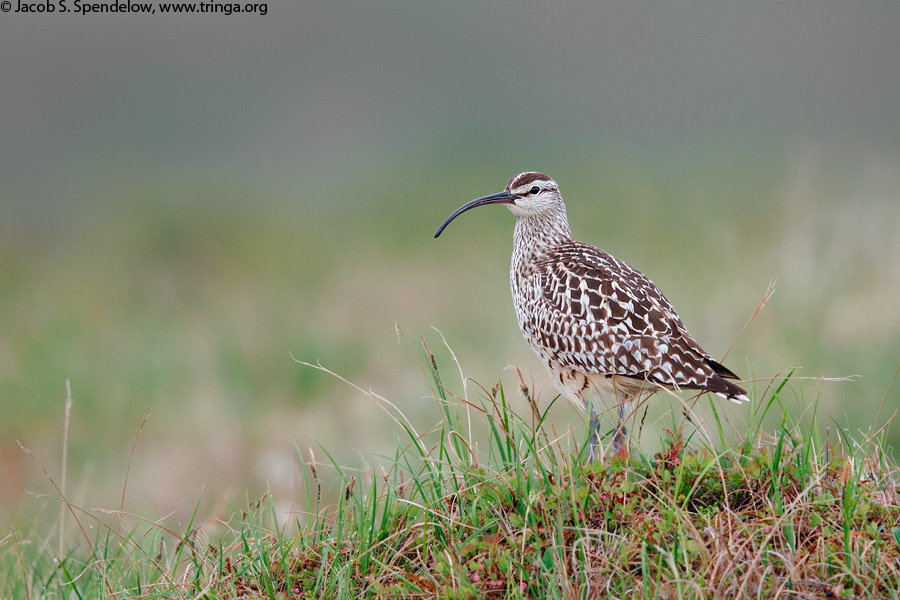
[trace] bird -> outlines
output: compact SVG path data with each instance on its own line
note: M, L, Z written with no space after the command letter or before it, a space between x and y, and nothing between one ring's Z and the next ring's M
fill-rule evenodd
M669 300L657 286L641 272L596 247L573 239L559 186L553 179L539 172L521 172L510 179L503 191L472 200L454 211L433 234L436 239L457 216L479 206L505 204L516 218L510 273L511 291L518 324L526 341L546 366L555 387L575 408L590 415L585 453L588 461L600 459L601 422L594 398L611 395L619 411L611 445L612 453L623 452L628 433L624 423L627 408L664 389L710 392L739 404L748 401L747 391L732 382L741 378L711 357L692 337Z

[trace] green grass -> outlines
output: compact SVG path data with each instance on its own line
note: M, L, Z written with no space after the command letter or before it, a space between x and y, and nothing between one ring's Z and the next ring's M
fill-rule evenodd
M466 376L492 383L507 363L519 366L544 402L551 385L540 363L522 339L510 304L508 274L513 218L503 207L470 213L437 241L432 233L449 212L472 197L501 188L510 174L469 156L465 164L441 162L382 171L378 175L282 190L223 188L207 182L101 186L96 204L78 207L76 218L0 218L0 482L0 531L27 528L42 505L33 498L55 493L17 441L58 473L65 383L69 379L74 399L68 460L71 499L80 506L119 506L129 449L141 420L151 414L130 470L129 502L135 512L185 524L199 495L199 513L226 518L221 498L246 491L255 498L270 487L276 498L291 497L299 479L292 439L303 449L320 441L342 465L354 463L357 449L390 455L395 444L390 418L325 374L292 363L289 355L323 365L392 399L419 430L434 422L433 405L421 399L421 380L410 370L407 349L393 345L395 322L410 331L442 330L461 357ZM857 431L875 421L883 393L900 360L900 239L893 226L900 221L896 170L889 170L883 188L865 174L838 178L831 173L792 185L804 173L788 163L660 169L645 163L609 163L602 157L580 154L574 163L561 156L557 165L522 165L550 171L564 186L574 234L643 270L667 293L696 339L712 354L720 357L774 279L777 293L732 350L726 364L745 378L764 377L799 364L805 377L860 375L821 394L818 411ZM561 430L577 420L562 403L547 418ZM792 393L819 398L818 382L807 379L792 384ZM434 347L441 364L451 364L444 348ZM888 443L900 444L900 431L893 429ZM897 406L899 387L885 405ZM708 419L705 399L697 419ZM745 413L727 409L732 422Z
M421 357L440 421L421 432L388 399L366 392L394 421L400 439L392 455L370 457L379 467L349 468L332 459L327 448L296 450L305 468L295 506L286 519L272 494L232 507L226 522L195 516L179 531L122 510L103 513L67 506L69 539L60 555L55 533L39 525L59 518L46 513L35 520L31 530L15 530L0 540L0 598L348 598L371 597L475 598L899 598L900 591L900 502L895 485L899 470L883 449L883 429L867 439L820 427L815 405L793 420L786 399L800 387L791 374L756 387L747 425L737 433L712 403L712 435L688 414L669 413L670 430L655 444L647 438L636 440L629 454L586 465L580 459L583 429L558 433L520 375L515 394L500 383L467 399L449 394L434 356L423 341ZM523 398L529 410L516 412L510 406Z

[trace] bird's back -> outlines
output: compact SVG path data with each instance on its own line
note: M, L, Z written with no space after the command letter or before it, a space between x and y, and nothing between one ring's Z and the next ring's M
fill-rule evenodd
M746 392L726 379L738 379L735 374L712 359L690 335L670 302L653 282L637 270L595 247L570 240L554 246L540 256L527 261L513 261L512 285L517 317L525 339L551 370L567 370L593 375L618 376L668 387L711 391L732 399L742 397Z

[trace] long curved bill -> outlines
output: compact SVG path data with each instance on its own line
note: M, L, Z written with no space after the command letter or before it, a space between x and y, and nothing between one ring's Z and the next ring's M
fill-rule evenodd
M435 233L433 237L437 238L448 225L451 221L461 214L473 208L484 205L498 203L507 204L511 204L520 197L507 190L504 191L476 199L462 206L451 214L441 225Z

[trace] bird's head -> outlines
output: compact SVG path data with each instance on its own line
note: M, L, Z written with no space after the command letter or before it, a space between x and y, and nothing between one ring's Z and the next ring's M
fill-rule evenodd
M549 216L561 212L564 218L565 212L558 186L555 181L546 175L536 172L523 172L513 177L502 192L497 193L476 199L462 206L449 216L437 230L434 237L438 237L451 221L464 212L476 207L489 204L506 204L517 218Z

